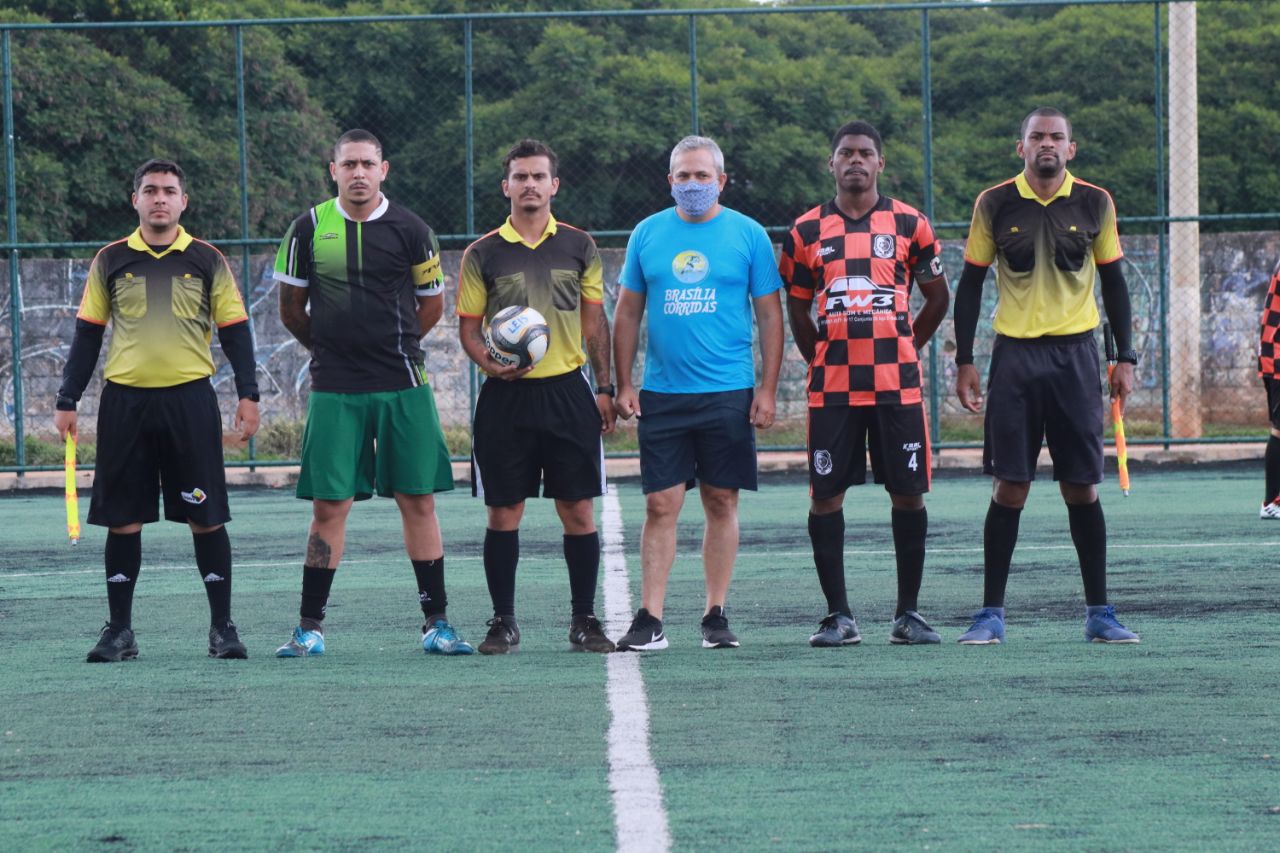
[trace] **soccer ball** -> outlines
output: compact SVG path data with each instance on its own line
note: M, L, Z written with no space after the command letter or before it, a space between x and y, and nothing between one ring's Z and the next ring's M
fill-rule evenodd
M504 308L495 314L485 333L485 341L489 352L494 359L503 365L523 368L535 365L545 356L549 345L549 327L543 315L531 307L515 305Z

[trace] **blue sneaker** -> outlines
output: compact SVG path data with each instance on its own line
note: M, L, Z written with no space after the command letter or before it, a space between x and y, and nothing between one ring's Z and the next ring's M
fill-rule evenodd
M1138 644L1141 638L1117 621L1113 605L1086 606L1085 640L1097 643Z
M470 655L475 653L475 648L460 637L453 626L441 617L423 627L422 646L426 654L452 655Z
M974 620L969 630L958 638L958 643L969 645L999 644L1003 641L1005 633L1004 626L1004 608L984 608L974 615Z
M291 640L276 650L276 656L280 658L287 658L323 655L325 650L324 637L320 631L305 631L300 627L295 627Z

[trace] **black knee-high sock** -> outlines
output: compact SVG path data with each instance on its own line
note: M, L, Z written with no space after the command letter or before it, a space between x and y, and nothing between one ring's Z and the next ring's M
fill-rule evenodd
M328 599L336 570L325 567L304 566L300 614L300 626L305 630L322 630L322 623L326 615Z
M842 509L833 513L821 515L809 514L808 524L815 564L821 588L827 602L828 611L852 615L848 602L845 582L843 552L845 529L845 522Z
M445 616L447 606L447 598L444 577L444 556L435 560L411 560L417 581L419 601L425 618L429 619L436 616Z
M927 508L916 510L891 509L891 518L897 568L898 597L895 618L910 610L918 610L918 596L922 581L925 556L925 542L928 525Z
M1266 493L1264 497L1264 503L1274 502L1280 495L1280 439L1273 435L1269 439L1265 453L1265 483Z
M1083 584L1086 604L1092 606L1107 604L1106 575L1106 524L1100 501L1096 500L1089 505L1067 505L1071 535L1077 551Z
M519 530L505 531L486 529L483 547L483 559L486 579L495 615L514 616L515 578L519 555Z
M131 628L131 610L134 591L140 568L141 552L141 531L132 534L108 533L104 553L104 562L111 624L118 628Z
M1004 606L1004 598L1012 557L1017 541L1021 509L999 505L993 499L989 506L984 527L984 607L1000 608Z
M221 625L230 620L232 576L232 556L228 533L224 526L212 532L192 534L197 567L204 584L210 608L211 624Z
M598 531L585 534L575 535L565 534L563 538L563 551L568 569L571 595L572 615L590 615L594 613L594 601L596 596L600 557L600 543Z

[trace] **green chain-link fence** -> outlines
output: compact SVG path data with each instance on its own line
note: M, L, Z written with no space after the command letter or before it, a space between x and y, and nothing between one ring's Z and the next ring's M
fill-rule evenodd
M292 217L333 193L326 169L331 143L347 127L364 127L379 135L392 168L385 192L419 212L442 237L450 294L445 320L424 342L443 421L465 440L475 379L456 342L451 299L460 253L468 241L500 224L508 209L499 189L501 155L518 137L541 137L559 151L562 181L555 215L594 233L605 251L607 287L614 294L626 235L639 219L670 204L665 177L670 146L689 131L711 135L724 147L730 180L723 199L780 235L795 216L832 195L826 163L831 131L849 118L869 119L885 136L887 168L880 189L927 212L943 239L950 280L958 278L971 204L980 190L1018 173L1014 144L1022 115L1038 105L1058 106L1072 118L1079 150L1072 172L1111 190L1117 200L1142 362L1128 420L1131 439L1167 442L1262 438L1266 415L1253 363L1263 288L1280 249L1280 102L1273 65L1280 48L1280 2L1269 0L882 3L815 7L736 5L697 9L475 13L474 4L436 3L437 14L404 14L406 3L386 0L346 7L364 16L125 23L45 20L0 24L6 142L0 359L0 440L13 448L0 470L36 469L50 462L51 412L89 259L96 247L127 234L137 223L128 203L132 171L147 156L170 156L185 166L191 202L183 224L227 251L252 307L267 429L252 458L286 457L306 405L306 354L278 324L270 265L276 241ZM953 336L948 319L925 357L928 405L938 446L974 442L981 426L953 401ZM788 346L779 409L790 427L761 434L763 444L802 443L804 364ZM995 290L991 276L979 330L978 367L985 371ZM80 406L86 427L93 422L99 379ZM219 359L223 405L232 406L229 368ZM317 6L298 2L297 14L316 15Z

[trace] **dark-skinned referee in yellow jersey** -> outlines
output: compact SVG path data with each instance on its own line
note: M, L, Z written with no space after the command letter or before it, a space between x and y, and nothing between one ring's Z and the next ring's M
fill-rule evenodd
M248 315L225 257L210 244L192 237L178 224L188 202L183 170L173 161L152 159L136 169L132 204L139 218L138 230L98 251L89 272L56 405L55 424L61 437L78 432L76 407L96 367L107 323L113 325L98 415L95 473L88 523L108 527L104 558L110 618L87 660L113 663L139 655L131 621L133 595L141 564L141 526L158 520L157 504L162 494L165 519L190 525L198 571L204 583L210 609L209 656L245 659L248 654L230 617L232 552L225 526L230 517L223 462L221 413L210 377L215 372L210 350L213 326L234 373L238 401L234 427L244 441L256 432L259 422L255 359Z
M1104 643L1138 643L1139 637L1118 622L1106 591L1106 523L1096 487L1103 475L1103 391L1095 332L1100 320L1094 295L1095 272L1100 279L1103 305L1114 330L1120 361L1110 380L1110 396L1123 404L1131 389L1137 356L1131 341L1131 303L1123 273L1114 202L1106 190L1074 177L1065 167L1077 152L1069 120L1055 108L1038 108L1024 118L1016 148L1025 165L1020 175L984 191L976 201L955 303L957 394L963 407L977 413L983 402L973 358L973 344L987 267L996 265L999 300L993 324L996 335L990 363L985 421L984 471L995 479L984 528L984 601L969 630L957 640L966 645L996 644L1004 639L1004 596L1022 510L1030 490L1042 441L1048 445L1056 481L1067 507L1071 537L1078 556L1085 597L1085 640Z

